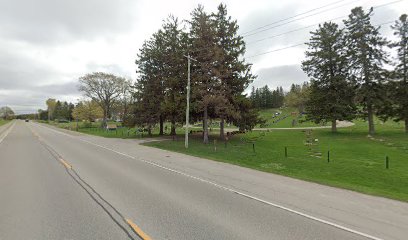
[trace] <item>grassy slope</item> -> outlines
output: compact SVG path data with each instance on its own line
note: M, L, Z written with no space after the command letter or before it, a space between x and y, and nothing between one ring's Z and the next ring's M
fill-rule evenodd
M256 126L256 128L292 128L311 127L322 126L309 121L305 121L305 117L299 117L297 109L291 108L284 108L282 109L261 109L259 112L259 116L266 120L266 124L262 126ZM219 120L214 120L212 126L215 130L219 128ZM202 129L201 123L196 123L193 128L198 129ZM238 128L233 125L227 126L226 124L226 128ZM277 119L284 116L289 116L279 121ZM292 122L295 118L296 122L295 126L292 126ZM279 112L282 114L275 117L275 112ZM297 114L291 114L295 112Z
M309 121L302 122L301 120L305 121L305 117L298 118L299 114L291 114L299 112L295 109L291 108L285 108L281 110L277 109L263 109L259 111L260 115L263 119L267 120L266 126L263 127L272 128L289 128L293 127L292 124L293 119L297 120L297 124L294 127L308 127L321 126L319 125ZM278 117L273 118L276 112L281 112L281 116L285 116L287 115L288 117L278 122L276 122L276 121Z
M356 120L356 126L344 129L340 129L338 134L333 134L327 129L313 130L312 139L318 139L318 144L310 150L304 143L306 136L305 132L294 130L290 131L278 130L263 133L254 132L232 137L226 149L223 143L217 143L217 151L214 151L214 143L207 145L202 144L199 136L192 137L189 150L184 150L184 141L168 141L147 143L146 145L230 163L263 171L275 173L324 184L344 188L375 195L387 197L408 202L408 137L403 131L403 124L398 124L391 122L382 125L377 123L378 134L372 139L367 137L367 130L366 123ZM385 169L385 155L390 157L390 169ZM284 156L284 147L288 146L288 158ZM253 152L251 140L255 142L256 153ZM330 148L330 163L327 162L327 152ZM312 156L314 152L321 152L321 157Z

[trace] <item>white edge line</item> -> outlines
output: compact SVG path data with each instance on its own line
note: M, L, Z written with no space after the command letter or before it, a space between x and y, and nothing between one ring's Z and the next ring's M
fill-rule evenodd
M190 175L186 173L163 166L159 164L129 155L101 145L79 138L78 140L113 152L123 156L143 162L166 170L172 172L194 179L214 186L221 189L237 194L268 205L290 212L304 217L315 221L329 225L336 228L340 229L374 240L384 240L381 238L377 237L343 226L320 218L316 217L310 215L281 205L267 201L257 197L249 195L245 193L235 190L231 188L220 185L214 182L197 177ZM65 135L72 138L76 137L66 133L47 127L37 124L42 127L60 134Z
M5 138L6 138L13 128L15 124L15 122L11 125L13 126L10 126L0 139L0 145L2 143Z

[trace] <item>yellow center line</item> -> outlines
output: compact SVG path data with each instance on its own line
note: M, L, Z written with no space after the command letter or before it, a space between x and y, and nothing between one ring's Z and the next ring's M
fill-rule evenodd
M136 234L144 240L152 240L149 236L140 229L134 222L129 219L125 219L126 221L129 225L136 233Z
M62 159L61 158L59 159L60 161L66 168L71 169L72 169L72 166Z

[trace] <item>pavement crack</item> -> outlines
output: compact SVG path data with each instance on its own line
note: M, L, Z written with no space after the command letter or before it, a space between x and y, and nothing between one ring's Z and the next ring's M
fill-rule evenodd
M64 165L64 167L68 175L89 195L94 202L100 206L103 210L120 229L127 235L129 239L135 240L137 239L141 239L135 231L130 227L122 213L119 212L114 206L101 196L101 194L96 191L92 186L83 179L80 175L72 166L69 168ZM51 154L56 161L61 164L61 159L63 159L61 155L45 142L37 133L30 129L39 141L42 146Z

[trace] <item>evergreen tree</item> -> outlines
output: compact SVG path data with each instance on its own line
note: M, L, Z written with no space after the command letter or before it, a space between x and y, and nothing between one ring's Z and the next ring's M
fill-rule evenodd
M129 126L139 125L147 128L150 134L155 124L160 123L160 134L163 134L164 110L163 111L164 95L164 86L163 69L164 65L162 56L164 45L162 36L163 32L159 29L149 40L145 41L138 55L138 59L134 62L137 64L138 68L137 72L139 75L138 79L134 87L134 96L135 103L132 109L131 117L127 120L126 124Z
M239 27L236 20L232 20L231 16L228 16L227 8L225 4L220 4L216 13L211 15L216 29L216 39L218 47L220 50L220 59L215 66L219 75L220 86L219 93L219 97L220 101L216 104L217 115L220 119L220 138L224 140L224 121L239 117L239 112L236 107L237 99L253 80L255 76L251 74L251 64L246 63L242 57L244 55L246 47L242 36L238 35L238 31Z
M190 30L190 39L193 51L192 53L193 57L197 60L193 65L194 70L192 76L193 81L191 85L192 89L192 99L197 112L202 113L203 127L203 141L206 145L209 141L208 136L208 129L209 109L215 104L218 99L220 86L220 74L216 68L217 62L221 61L221 50L217 43L215 23L211 18L211 16L205 12L203 7L200 5L191 13Z
M336 132L336 120L351 120L354 116L355 108L353 100L353 85L347 79L348 63L344 43L343 30L339 29L338 25L334 23L326 22L318 28L315 32L311 32L311 36L306 53L306 61L302 61L302 68L309 77L311 77L310 95L306 104L307 118L318 123L328 121L332 123L332 132Z
M278 108L282 106L283 106L283 101L285 96L282 87L277 87L277 89L272 91L271 91L267 85L265 85L265 86L261 88L257 88L253 87L252 88L249 98L253 107L256 108L264 109L273 108Z
M395 64L395 68L390 75L391 80L387 84L387 93L386 97L387 101L380 110L380 117L384 120L391 118L398 122L403 120L405 123L405 132L408 133L408 63L408 26L407 15L403 13L391 28L394 30L394 34L397 38L397 40L389 45L397 50L397 56Z
M162 52L159 53L158 56L163 64L161 71L162 71L162 75L164 91L164 98L163 109L166 117L171 123L171 135L176 135L176 122L182 122L185 118L186 93L187 79L187 63L184 56L185 51L188 47L187 35L182 29L177 18L170 16L164 23L162 27L163 29L161 36L164 46Z
M358 87L356 96L358 96L357 100L363 108L363 114L368 118L369 134L375 134L374 121L374 115L376 111L383 103L384 89L382 83L384 79L383 63L387 63L387 54L382 48L388 43L384 38L380 36L379 27L375 27L371 24L370 19L373 11L373 7L366 13L361 7L357 7L352 9L348 19L343 21L347 29L346 33L348 56L350 74L353 80L356 81Z

